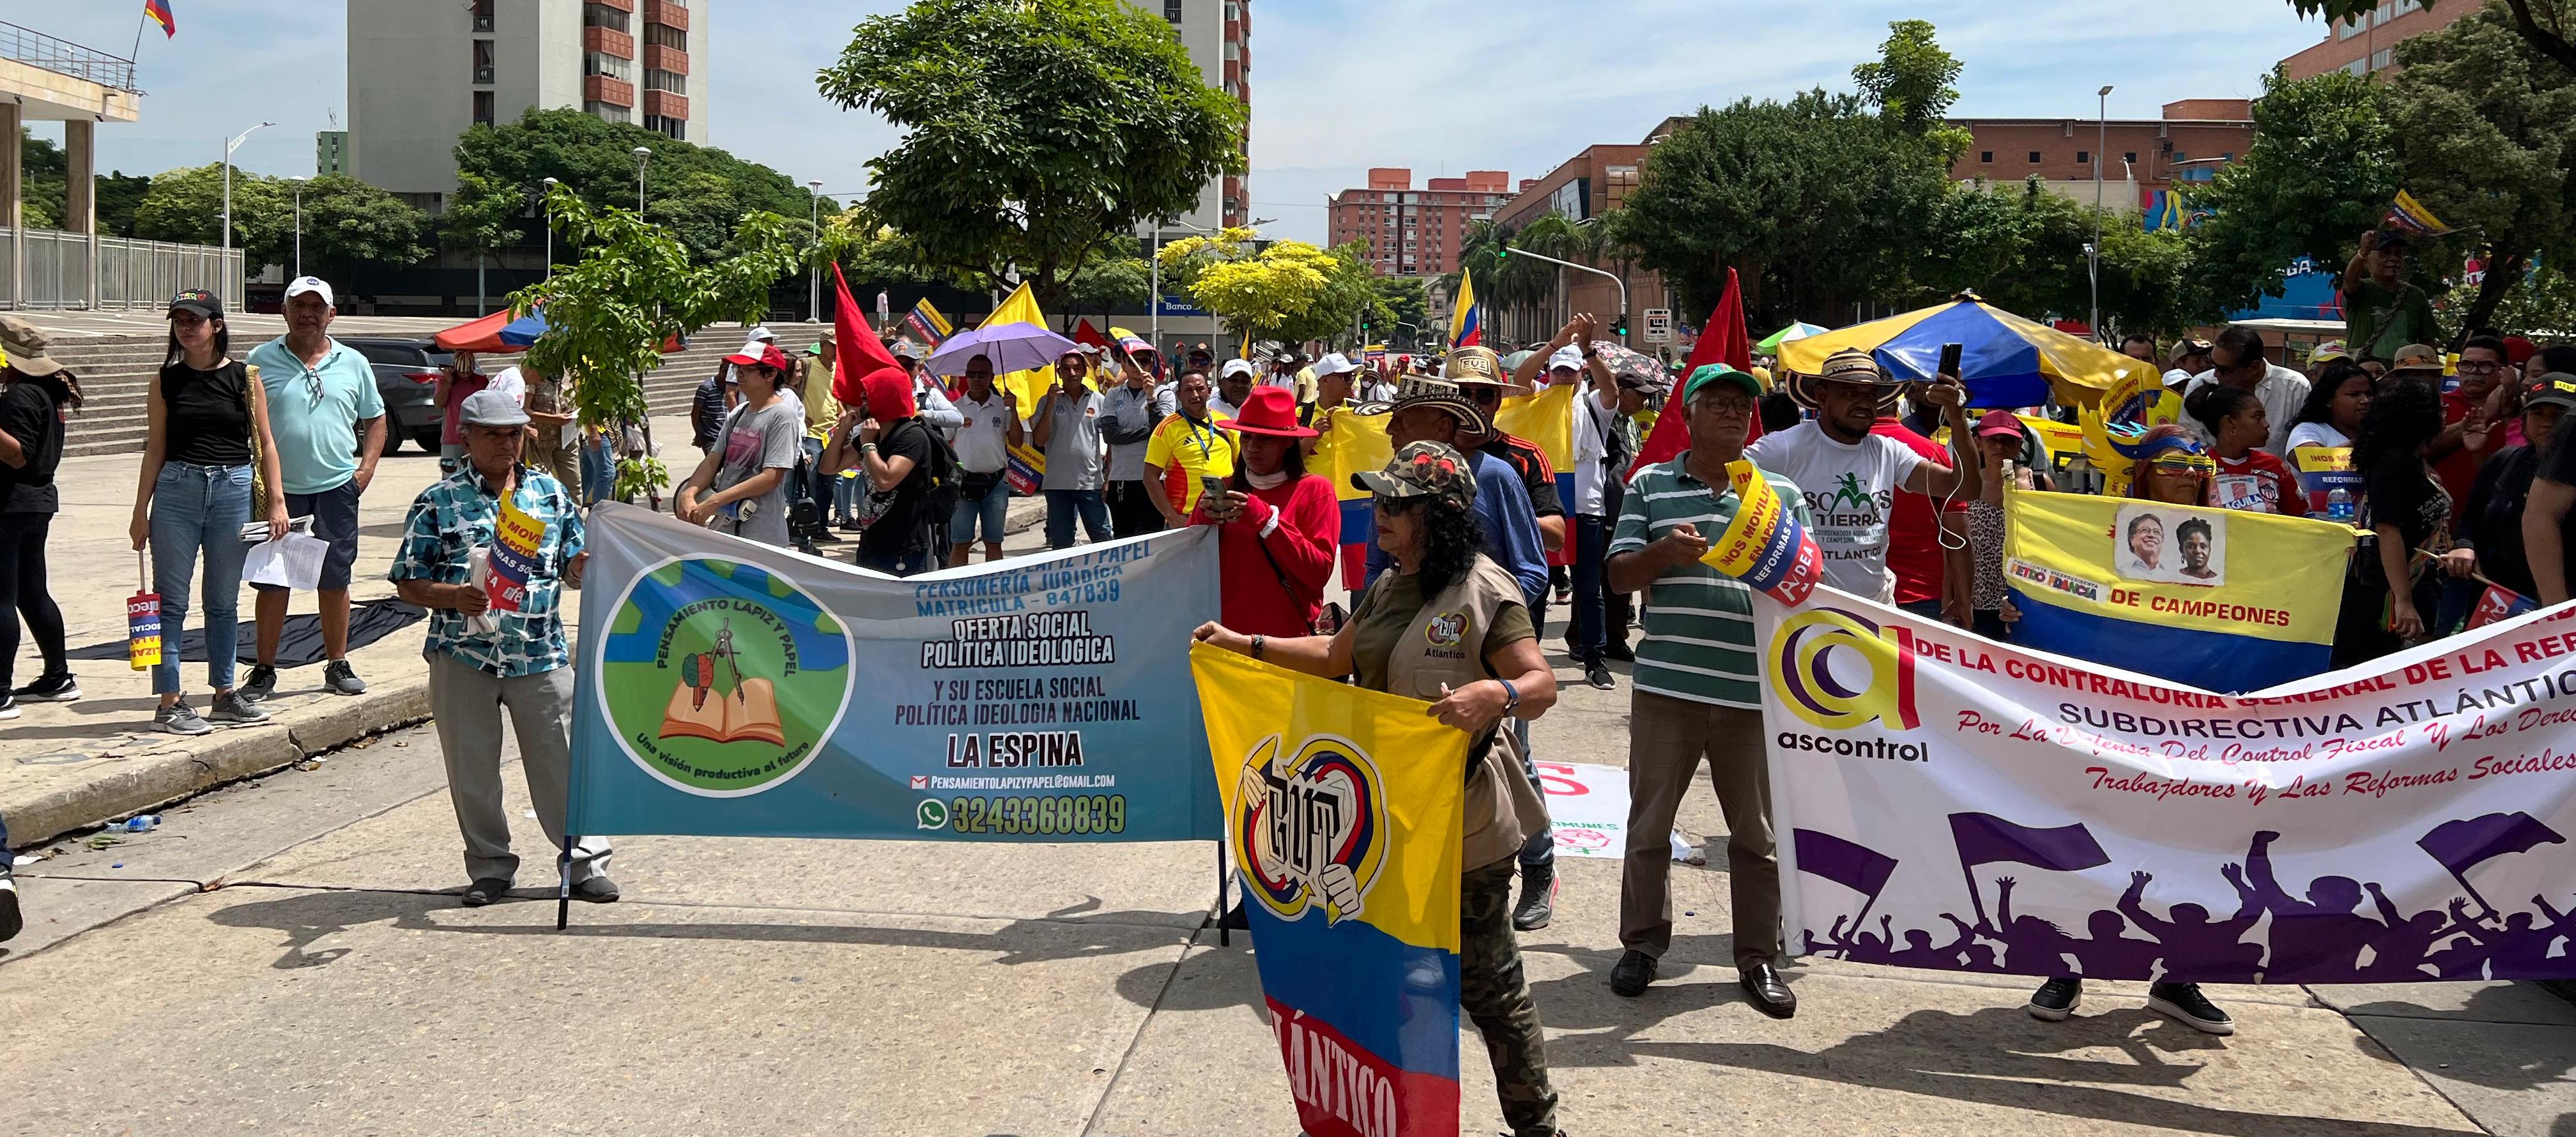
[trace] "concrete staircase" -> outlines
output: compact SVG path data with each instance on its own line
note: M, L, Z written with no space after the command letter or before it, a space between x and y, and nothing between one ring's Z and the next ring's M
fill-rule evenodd
M111 335L85 339L58 339L50 354L78 375L87 402L68 425L65 454L71 456L140 452L148 426L145 404L151 378L164 359L165 338ZM647 399L653 415L685 414L694 388L714 371L722 357L739 349L744 340L744 328L726 325L705 330L692 340L688 351L666 357L664 366L646 377ZM772 326L782 348L793 355L817 341L825 326L783 323ZM516 357L486 357L486 371L508 366ZM257 341L236 341L236 357L246 356Z

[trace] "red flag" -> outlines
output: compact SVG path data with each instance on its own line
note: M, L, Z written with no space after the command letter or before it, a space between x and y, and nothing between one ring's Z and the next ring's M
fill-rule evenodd
M1729 267L1725 289L1683 369L1683 381L1705 364L1719 363L1750 372L1753 346L1747 330L1737 272ZM1665 462L1689 449L1688 415L1680 400L1682 384L1677 382L1634 464L1630 467L1629 476L1650 465ZM1763 434L1758 412L1748 430L1747 445Z
M911 387L908 373L883 345L850 292L839 266L835 264L836 311L835 316L836 362L832 385L834 399L846 406L861 406L866 382L889 370L903 381L902 388L908 404ZM909 416L909 410L897 416L872 407L870 412L885 420Z
M1105 349L1111 346L1106 336L1100 331L1086 317L1080 319L1071 337L1073 341L1079 344Z

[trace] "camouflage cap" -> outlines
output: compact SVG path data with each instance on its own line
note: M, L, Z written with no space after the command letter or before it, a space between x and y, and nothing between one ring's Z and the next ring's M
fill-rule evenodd
M1472 506L1476 486L1466 458L1452 446L1432 441L1417 441L1400 448L1382 471L1353 474L1352 485L1374 495L1394 499L1441 497L1460 507Z

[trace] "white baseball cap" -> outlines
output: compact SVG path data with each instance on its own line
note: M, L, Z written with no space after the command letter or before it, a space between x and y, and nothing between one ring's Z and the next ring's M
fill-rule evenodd
M1357 364L1351 363L1343 353L1328 353L1316 361L1312 368L1317 377L1354 372L1360 369Z
M1247 376L1257 376L1257 369L1251 362L1241 359L1226 360L1220 369L1219 378L1224 378L1239 374Z
M1583 370L1586 364L1581 349L1570 344L1555 351L1549 358L1547 366L1551 370Z
M772 331L764 326L754 326L749 333L749 342L775 342L776 337Z
M290 283L285 290L284 299L290 301L299 296L309 293L319 294L327 305L336 309L336 299L332 286L319 277L303 276Z

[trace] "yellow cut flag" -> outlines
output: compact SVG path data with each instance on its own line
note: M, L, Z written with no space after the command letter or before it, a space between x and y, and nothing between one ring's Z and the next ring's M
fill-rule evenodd
M1309 1133L1455 1134L1458 1130L1458 1003L1463 771L1469 738L1427 715L1428 704L1280 669L1221 649L1194 644L1190 656L1226 817L1228 853L1240 878L1259 977L1302 1128Z

